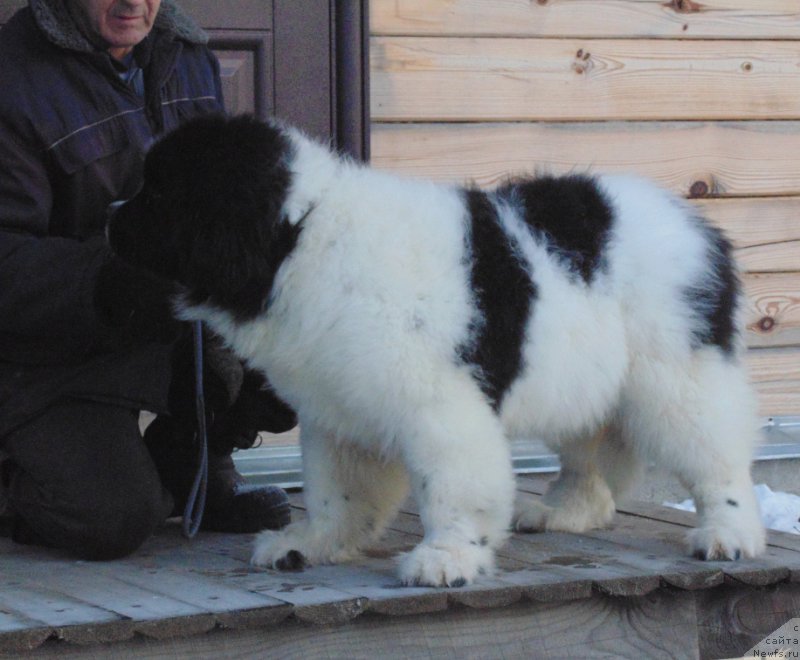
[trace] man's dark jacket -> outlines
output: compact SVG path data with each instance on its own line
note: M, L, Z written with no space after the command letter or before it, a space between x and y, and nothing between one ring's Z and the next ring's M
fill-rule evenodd
M169 379L168 347L150 344L134 346L124 343L94 310L93 296L98 269L111 257L103 236L107 205L134 194L139 185L144 153L156 136L199 114L223 110L218 63L205 44L207 38L171 1L163 0L153 31L135 50L136 60L144 70L145 94L143 99L120 79L108 54L92 45L75 26L62 0L32 0L0 32L0 352L0 437L65 394L126 403L134 407L163 411Z

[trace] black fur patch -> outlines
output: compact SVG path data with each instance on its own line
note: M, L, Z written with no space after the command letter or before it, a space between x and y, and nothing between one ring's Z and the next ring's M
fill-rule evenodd
M732 254L732 247L721 231L700 218L695 218L696 222L707 240L707 256L711 277L685 291L685 298L692 307L700 312L699 318L700 326L695 328L692 333L695 346L711 345L719 347L725 354L732 355L735 348L736 329L735 316L740 287Z
M561 177L543 177L512 182L498 189L497 194L516 208L522 207L524 219L539 240L546 245L549 253L555 255L588 284L592 282L596 272L604 266L604 248L607 243L613 219L612 210L593 178L580 175Z
M465 191L470 223L468 251L470 256L471 284L480 316L473 328L473 336L470 345L460 350L460 356L466 362L475 366L482 390L491 401L495 409L499 408L503 396L522 368L522 347L525 337L525 330L530 308L537 295L536 287L520 261L500 224L496 209L487 193L475 189Z
M306 567L307 563L306 559L302 553L296 550L290 550L286 555L275 562L275 568L282 571L291 572L297 572L301 571Z
M301 226L290 224L282 214L291 180L288 164L292 154L290 142L280 129L248 117L207 116L188 122L159 141L147 155L143 188L135 198L123 206L112 219L109 236L112 246L121 257L179 282L186 287L189 302L195 304L208 302L231 313L239 321L251 318L265 309L277 269L297 244Z

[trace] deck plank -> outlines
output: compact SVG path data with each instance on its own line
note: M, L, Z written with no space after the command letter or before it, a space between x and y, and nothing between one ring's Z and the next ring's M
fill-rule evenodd
M315 566L304 571L303 575L311 582L333 588L357 598L366 599L366 609L376 614L398 615L421 614L442 611L448 608L448 596L445 590L428 587L402 587L396 574L394 561L389 558L366 557L355 564L336 566Z
M204 612L226 612L236 609L251 609L282 605L286 602L237 586L232 586L231 582L218 579L210 579L197 573L179 572L174 569L150 569L142 571L135 567L125 566L102 567L102 574L132 586L180 602L188 604Z
M619 513L652 520L661 523L668 523L686 528L696 527L696 513L654 503L635 500L624 500L616 506ZM530 474L519 476L517 480L518 494L525 493L539 496L544 494L550 481L555 480L553 475ZM793 551L800 552L800 534L792 534L775 530L767 530L769 545Z
M656 530L662 535L672 533L676 540L671 543L651 542L652 529L638 535L629 520L624 534L598 530L579 535L560 533L516 534L497 552L500 557L512 555L519 565L524 560L530 565L558 566L562 579L570 576L573 580L588 579L598 591L612 595L625 596L644 595L658 588L664 575L670 578L667 583L684 588L706 588L720 584L724 579L722 571L703 562L693 561L684 556L682 543L677 540L684 530L675 531L666 526ZM524 500L538 497L521 489L527 488L526 480L520 479L519 499ZM407 503L405 515L413 515L414 503Z
M119 620L119 616L102 608L84 602L50 589L15 580L11 581L2 580L0 584L0 631L19 629L23 627L45 626L56 627L94 623Z
M647 556L672 557L674 571L665 567L659 570L662 579L669 585L687 589L713 587L728 579L753 586L764 586L788 580L800 580L797 570L792 568L800 559L791 534L768 533L768 547L764 557L735 561L701 561L690 558L685 554L683 538L686 530L696 525L696 514L667 507L638 502L621 505L610 528L589 531L579 537L609 543L616 547L630 548ZM546 480L539 477L518 479L520 498L535 497L546 489ZM642 559L635 554L627 560L639 564Z
M27 630L35 630L47 626L40 618L27 616L21 612L25 609L24 604L19 607L6 605L4 600L0 606L0 635L4 636L9 633L15 633Z
M133 619L150 619L201 614L203 610L194 605L168 597L158 593L131 585L105 573L103 569L98 566L81 562L50 561L48 566L51 570L28 576L21 581L21 586L29 585L35 589L45 588L94 606L103 612L101 620L110 620L111 616ZM22 572L30 564L28 559L10 557L3 560L4 571Z
M409 501L380 542L367 550L363 558L343 565L310 567L296 574L254 568L249 563L253 536L202 533L191 542L183 538L176 523L167 524L132 557L112 562L78 562L46 549L18 546L0 537L0 652L15 653L39 647L51 654L72 649L150 649L156 658L163 648L178 648L181 638L207 640L186 643L185 648L230 648L223 641L240 639L258 649L254 633L289 646L293 638L308 651L320 648L310 630L323 625L325 631L341 630L341 640L370 639L384 645L390 631L399 641L435 629L449 636L466 630L477 639L491 631L505 631L480 648L491 650L514 642L513 632L523 625L528 643L548 654L611 654L630 657L698 657L698 631L711 625L733 630L736 624L726 618L726 607L746 608L759 594L769 596L771 614L756 629L765 629L796 604L800 587L800 546L788 535L772 536L764 558L734 562L702 562L686 557L683 539L687 528L694 524L695 514L637 503L621 506L610 528L582 534L552 533L514 534L499 552L498 571L465 588L400 587L396 571L396 557L418 544L424 532L414 503ZM519 478L519 499L537 499L547 484L541 478ZM295 520L306 516L300 494L292 493ZM731 639L739 646L756 635L755 628ZM715 618L699 617L700 603L709 603ZM725 643L725 636L716 631L714 648ZM434 643L431 637L419 640L420 649ZM195 637L222 628L225 633Z

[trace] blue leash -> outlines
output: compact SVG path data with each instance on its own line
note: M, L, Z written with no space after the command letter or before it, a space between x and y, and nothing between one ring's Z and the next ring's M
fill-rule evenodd
M197 430L195 438L199 441L199 458L197 470L192 487L188 496L182 519L182 529L184 537L191 539L196 535L202 521L206 498L208 475L208 448L203 381L203 362L202 321L195 321L193 325L194 341L195 393L195 403L197 419Z

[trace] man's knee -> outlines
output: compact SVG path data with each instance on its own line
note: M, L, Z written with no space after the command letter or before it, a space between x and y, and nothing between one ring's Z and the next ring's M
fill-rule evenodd
M9 492L9 501L18 519L15 535L17 541L39 544L62 549L82 559L93 560L111 560L129 555L141 546L170 513L172 502L170 496L161 489L121 489L100 493L90 502L61 499L56 494L53 499L61 502L55 507L50 498L32 497L36 487L25 474L19 474L13 481L13 485Z
M85 559L94 560L109 560L124 557L137 550L165 520L171 509L171 500L166 496L162 497L152 493L146 496L141 493L137 496L131 496L109 501L88 511L83 523L77 527L74 541L65 548Z
M4 439L4 447L11 460L11 473L6 475L8 500L17 515L30 530L33 541L60 548L85 559L111 559L129 554L139 547L171 511L172 502L165 490L140 435L137 413L129 410L82 400L68 400L49 409L42 415Z

